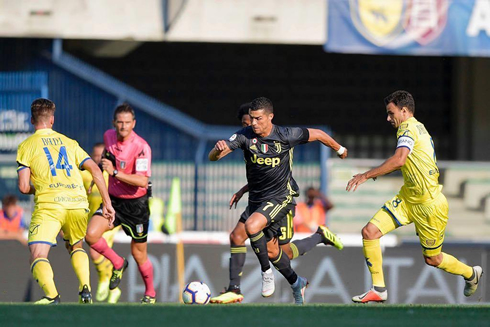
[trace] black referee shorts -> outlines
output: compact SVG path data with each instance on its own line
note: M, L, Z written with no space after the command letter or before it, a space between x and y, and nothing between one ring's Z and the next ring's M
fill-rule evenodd
M134 199L123 199L111 196L112 205L116 212L114 224L115 227L121 225L125 233L129 236L137 243L143 243L147 242L147 238L149 225L149 219L150 215L148 197L146 195L142 197ZM102 215L102 205L94 214Z

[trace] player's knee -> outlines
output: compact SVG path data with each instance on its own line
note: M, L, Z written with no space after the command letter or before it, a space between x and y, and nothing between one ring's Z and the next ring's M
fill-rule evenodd
M96 243L100 237L94 230L89 228L87 231L85 238L86 241L90 246Z
M244 245L246 240L248 237L246 233L243 233L244 234L235 232L234 230L230 235L230 244L237 246Z
M247 234L250 235L255 234L261 231L262 229L262 227L259 221L252 219L248 219L246 223L245 224L245 229Z
M382 236L382 233L380 231L374 224L369 223L364 227L363 227L362 231L361 231L363 239L369 240L373 240L378 239Z
M424 256L425 263L430 266L437 267L441 264L442 260L442 258L441 256L437 256L427 257Z

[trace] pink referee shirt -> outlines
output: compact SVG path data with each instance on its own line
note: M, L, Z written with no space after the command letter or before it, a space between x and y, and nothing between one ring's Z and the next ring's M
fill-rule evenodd
M129 139L123 142L117 141L117 132L112 129L105 132L104 137L105 148L116 157L116 169L127 174L136 174L151 177L151 149L145 140L132 131ZM109 175L109 181L108 188L109 194L118 198L126 199L130 199L142 197L147 193L147 189L122 182Z

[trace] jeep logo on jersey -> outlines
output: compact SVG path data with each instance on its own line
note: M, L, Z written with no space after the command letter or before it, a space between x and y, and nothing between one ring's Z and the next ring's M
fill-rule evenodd
M264 154L268 152L268 145L266 144L261 144L261 152L264 153Z
M257 155L255 153L251 158L251 162L255 164L271 166L274 168L275 166L279 165L280 162L280 158L265 158L257 157Z

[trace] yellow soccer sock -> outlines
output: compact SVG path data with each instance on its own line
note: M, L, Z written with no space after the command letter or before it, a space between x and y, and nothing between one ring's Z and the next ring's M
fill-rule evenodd
M90 291L90 278L89 263L89 259L87 254L83 248L77 248L71 252L70 257L71 255L71 262L74 270L80 283L79 287L79 291L81 291L84 285L88 286Z
M33 276L36 281L42 289L47 297L52 298L56 297L58 294L54 281L54 274L51 266L48 259L44 258L35 259L30 268Z
M99 279L99 282L109 281L110 278L112 274L112 263L103 256L101 254L98 258L93 260L94 263L98 274Z
M467 279L471 278L473 274L473 268L463 263L453 256L449 254L442 252L443 258L441 264L436 268L438 268L452 274L456 275L460 275Z
M363 239L363 251L366 261L367 265L372 277L373 286L380 287L385 287L384 276L382 266L382 253L379 239L373 240L369 240Z

